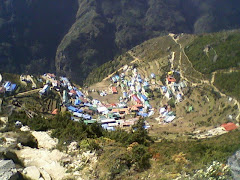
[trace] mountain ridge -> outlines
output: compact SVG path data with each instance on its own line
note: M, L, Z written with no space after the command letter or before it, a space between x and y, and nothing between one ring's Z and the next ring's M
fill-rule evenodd
M10 72L16 72L21 73L26 71L30 73L43 73L45 69L56 72L61 75L65 75L81 83L93 69L117 56L148 39L159 36L168 34L168 32L179 33L194 33L213 32L225 29L230 29L239 27L239 23L240 11L237 9L239 2L235 0L230 2L213 0L209 1L177 0L163 1L156 0L126 1L92 0L88 1L84 0L73 0L66 2L66 0L62 0L58 3L54 2L40 1L25 1L20 2L12 0L1 1L0 24L0 33L7 36L0 36L0 70Z

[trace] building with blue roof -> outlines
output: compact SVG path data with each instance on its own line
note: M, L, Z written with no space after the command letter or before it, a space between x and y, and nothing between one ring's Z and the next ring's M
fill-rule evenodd
M76 106L81 104L81 100L77 99L76 99L74 103Z
M72 112L77 112L78 110L79 109L72 106L68 106L67 109Z

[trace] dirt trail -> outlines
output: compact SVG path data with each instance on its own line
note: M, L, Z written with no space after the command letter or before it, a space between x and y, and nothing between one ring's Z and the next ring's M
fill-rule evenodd
M17 94L16 97L20 97L30 95L38 92L43 88L38 88L40 89L36 89L28 91L21 93Z
M210 81L206 80L200 79L197 80L200 80L200 83L194 83L190 82L186 77L185 78L182 72L182 60L181 62L182 56L182 52L187 59L190 64L192 69L198 73L202 75L204 75L203 74L199 72L195 69L194 68L191 62L185 52L183 47L182 46L178 41L179 41L179 35L176 39L175 36L175 34L171 34L171 32L169 35L178 46L179 44L180 50L180 57L179 64L180 74L181 78L182 78L188 82L194 87L198 86L199 85L207 84L213 87L215 91L219 93L221 96L226 97L227 97L227 95L223 93L214 85L216 73L226 73L239 72L240 70L235 68L231 68L227 70L218 70L214 72L212 72L212 77ZM236 117L236 120L239 121L240 121L240 104L238 100L234 98L233 97L234 104L238 106L239 113Z
M124 66L119 69L115 71L111 74L107 76L107 77L102 80L105 81L112 77L115 73L120 71L123 70ZM132 64L136 62L141 60L138 59L140 58L135 57L130 50L129 52L127 53L135 59L131 62L129 63Z

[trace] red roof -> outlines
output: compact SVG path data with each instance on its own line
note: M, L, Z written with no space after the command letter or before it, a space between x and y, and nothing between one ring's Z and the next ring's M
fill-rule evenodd
M138 105L133 105L138 108L142 108L144 106L141 104L136 104Z
M135 106L134 106L130 109L133 111L138 111L139 109Z
M131 110L135 111L140 109L138 108L142 108L144 106L142 104L138 104L133 106L132 105Z
M112 87L112 92L114 93L118 93L118 92L116 87Z
M135 95L132 95L132 98L139 104L141 104L142 103L140 99Z
M55 109L51 114L55 115L58 114L58 109Z
M72 89L70 92L71 93L75 95L77 94L76 91Z
M55 78L56 76L54 74L48 73L46 74L52 78Z
M176 82L176 79L172 77L168 77L167 80L170 82Z
M231 123L226 123L228 124L223 124L220 126L224 127L226 131L229 131L234 130L238 128L236 125L237 124Z
M89 100L82 98L84 97L80 97L80 100L84 102L85 103L89 102L87 101Z

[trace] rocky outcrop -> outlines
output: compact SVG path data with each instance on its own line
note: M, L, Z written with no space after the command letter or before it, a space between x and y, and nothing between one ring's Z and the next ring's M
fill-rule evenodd
M81 152L77 142L73 142L67 147L67 153L61 152L55 148L56 144L57 144L57 140L50 137L50 132L38 132L32 131L33 136L38 140L39 149L27 147L21 147L21 149L16 151L16 153L19 158L23 163L26 168L23 170L23 174L32 179L37 179L41 178L45 180L58 179L68 179L66 178L73 179L93 179L94 175L90 175L97 163L97 156L95 152L91 152L89 151L85 152Z
M18 156L23 162L26 168L27 167L34 166L38 169L42 169L48 173L52 179L62 179L67 176L67 173L65 172L68 170L61 165L61 160L69 156L57 150L50 151L46 149L35 149L27 147L24 147L24 148L16 152Z
M235 154L228 159L228 165L229 165L232 172L232 173L234 180L239 180L240 178L240 151L237 151Z
M31 132L33 136L37 139L38 143L38 148L42 148L50 150L51 149L55 148L58 143L58 140L54 138L51 138L50 136L50 132L43 132L37 131L33 131Z
M41 174L40 173L37 167L33 166L30 166L28 167L23 170L23 174L27 177L32 179L33 180L39 180Z
M38 142L38 147L41 149L37 149L28 147L24 147L23 148L15 152L18 156L23 162L24 166L26 167L23 172L25 175L34 179L34 178L39 179L40 175L43 179L47 180L52 178L53 179L62 179L67 176L69 175L66 173L67 169L61 165L61 160L64 159L68 158L68 154L63 153L58 150L54 149L56 146L58 141L57 140L50 137L50 132L43 132L31 131L32 135L35 137ZM32 174L36 174L33 177Z
M17 180L19 177L17 171L17 170L13 161L11 160L0 160L0 179L3 180Z

